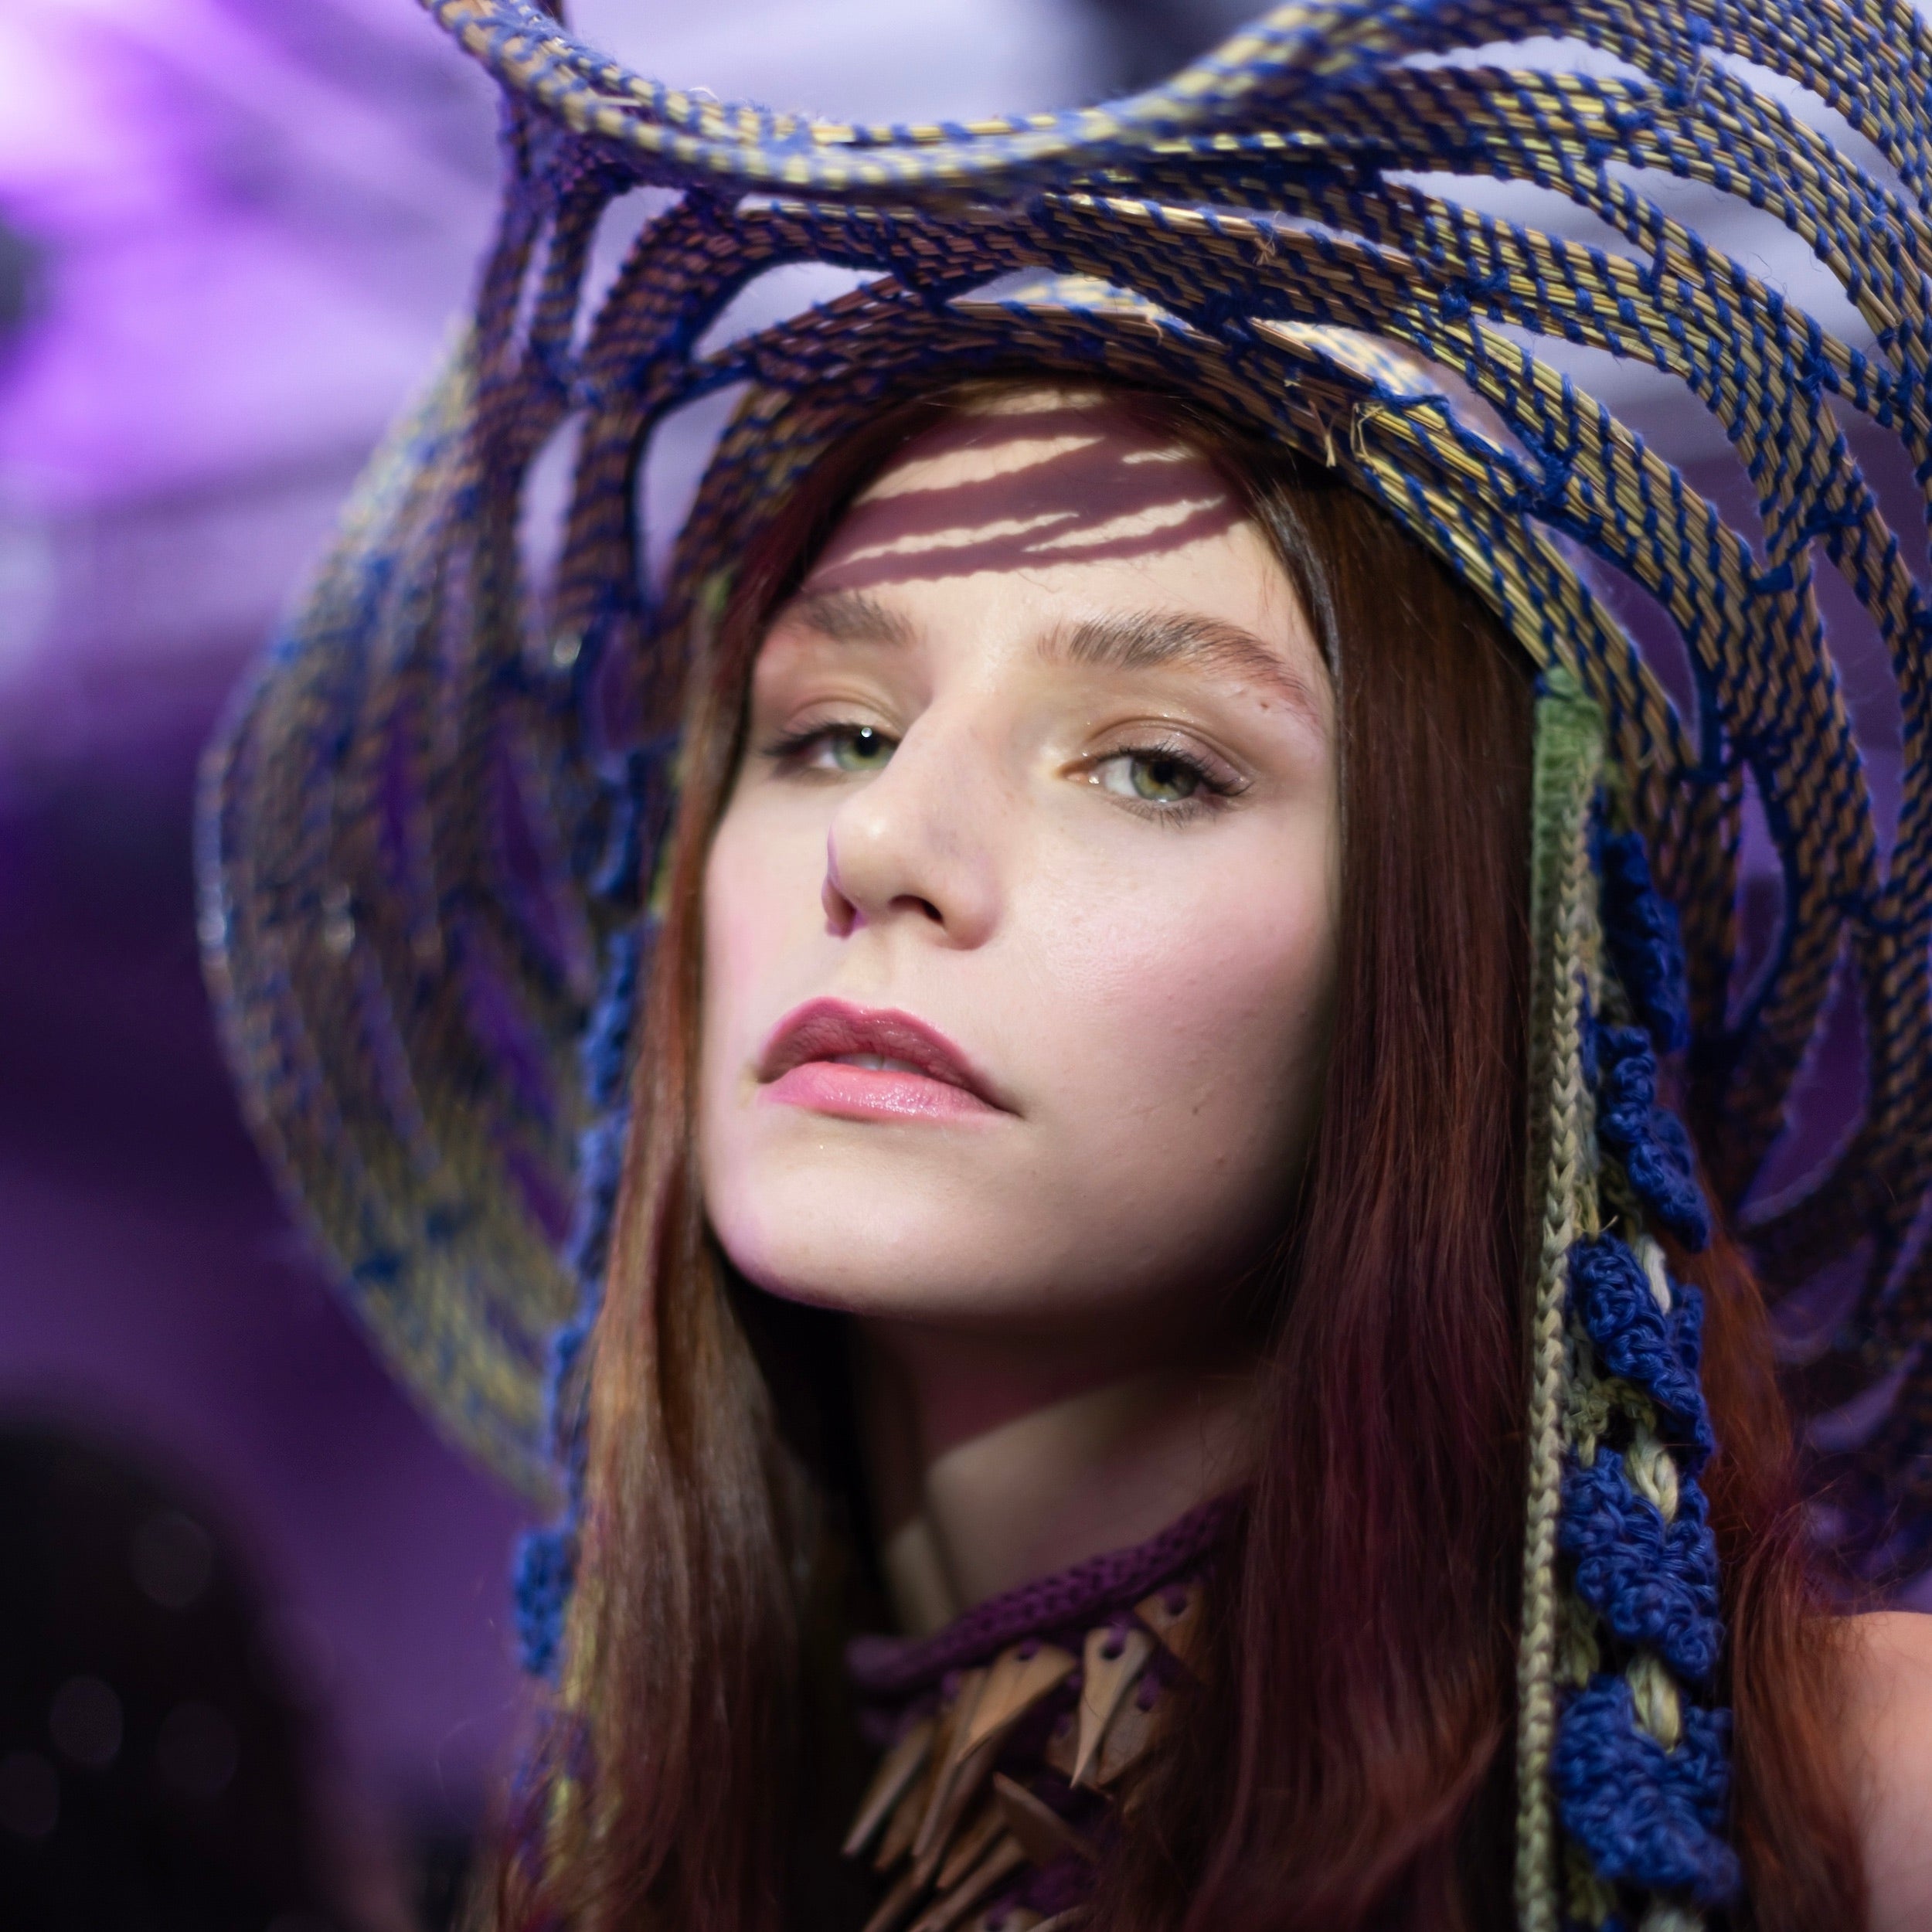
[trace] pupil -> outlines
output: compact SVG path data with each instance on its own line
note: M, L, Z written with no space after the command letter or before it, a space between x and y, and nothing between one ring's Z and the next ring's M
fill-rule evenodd
M1145 777L1141 788L1145 794L1171 795L1185 792L1187 774L1175 760L1165 758L1145 760L1143 767Z

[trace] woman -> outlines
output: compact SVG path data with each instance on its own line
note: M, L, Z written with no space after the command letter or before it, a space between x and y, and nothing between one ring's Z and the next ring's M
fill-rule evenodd
M1455 102L1481 128L1481 81L1421 78L1368 57L1406 51L1406 23L1287 18L1155 111L1077 132L830 131L861 160L841 175L795 159L796 130L615 77L506 3L443 9L526 104L515 128L519 191L487 283L478 343L378 478L304 627L241 713L216 769L212 937L250 1082L283 1152L398 1354L447 1391L507 1407L453 1309L534 1263L557 1051L582 1023L585 961L604 948L604 996L587 1029L594 1104L621 1094L635 995L635 933L577 883L622 900L649 864L657 917L628 1129L592 1127L577 1254L601 1311L566 1332L557 1388L571 1513L525 1577L538 1659L560 1669L556 1706L513 1812L498 1923L1287 1927L1919 1923L1923 1777L1909 1743L1932 1700L1911 1622L1828 1620L1801 1536L1798 1472L1750 1274L1718 1231L1658 1070L1697 1032L1689 1064L1699 1151L1733 1203L1760 1163L1842 923L1866 950L1876 1125L1818 1202L1912 1196L1883 1112L1914 1039L1906 896L1885 910L1826 889L1873 865L1861 791L1828 782L1845 734L1799 580L1813 536L1854 556L1881 619L1908 607L1848 459L1781 485L1787 513L1757 562L1688 502L1679 480L1469 320L1529 300L1492 235L1485 286L1431 213L1431 342L1502 413L1488 430L1417 370L1334 329L1282 320L1317 290L1330 321L1413 325L1409 286L1363 250L1352 281L1323 236L1199 209L1259 193L1243 131L1274 126L1284 76L1355 41L1365 65L1301 107L1342 142L1373 106L1378 166L1403 165L1399 107ZM1536 525L1580 535L1663 598L1704 672L1706 730L1749 764L1798 887L1784 940L1743 1026L1730 1026L1735 801ZM695 192L647 232L580 347L570 345L583 246L631 144L696 179L785 176L852 193L883 148L892 192L929 184L916 224L869 207L722 202ZM644 435L670 403L730 373L755 383L699 494L668 595L644 605L628 515ZM547 668L532 669L505 566L517 479L572 407L585 416ZM788 255L866 260L883 277L843 304L692 360L702 326L747 272ZM1742 284L1726 284L1782 352L1811 339L1814 382L1713 393L1748 448L1815 431L1819 389L1857 372ZM645 727L682 715L675 824L661 857L638 837L654 762L634 759L631 804L607 821L585 781ZM1641 340L1736 354L1683 279L1585 264ZM1767 127L1767 110L1722 76L1606 124L1633 144L1669 117ZM1161 203L1116 199L1133 131L1206 118L1185 181L1170 145L1135 164ZM1028 263L1100 277L962 305L949 297ZM1266 185L1290 211L1328 213L1332 175L1281 175ZM1685 913L1691 1008L1645 842ZM340 801L320 827L300 753ZM995 204L1001 185L1054 184L1037 203ZM1658 556L1717 560L1679 586Z
M1151 396L1060 391L1015 381L914 404L866 438L893 453L842 517L837 452L745 576L692 726L615 1258L593 1381L587 1675L628 1692L592 1705L597 1760L624 1790L619 1838L531 1879L574 1923L607 1885L680 1901L673 1919L757 1923L806 1765L833 1750L787 1734L803 1621L785 1567L821 1568L819 1495L799 1507L779 1427L728 1311L733 1284L854 1317L861 1456L896 1621L921 1637L1033 1580L1151 1539L1227 1490L1257 1485L1242 1550L1213 1569L1204 1650L1168 1685L1174 1756L1128 1781L1138 1817L1121 1834L1022 1744L998 1760L1092 1817L1104 1924L1502 1923L1509 1912L1509 1728L1522 1521L1519 1322L1528 955L1529 681L1478 605L1357 496ZM1707 1386L1736 1388L1713 1471L1731 1576L1757 1585L1732 1611L1733 1670L1767 1685L1742 1710L1737 1832L1771 1926L1858 1923L1861 1887L1849 1796L1834 1760L1845 1690L1787 1519L1791 1473L1760 1304L1742 1268L1707 1267ZM1068 1653L1163 1585L1199 1578L1208 1545L1126 1589L930 1655L971 1670L1029 1637ZM933 1666L886 1700L903 1736L942 1691ZM1065 1850L1016 1909L1012 1923L1067 1891ZM1066 1682L1046 1689L1043 1716L1080 1702ZM1893 1799L1921 1818L1924 1793L1892 1780Z

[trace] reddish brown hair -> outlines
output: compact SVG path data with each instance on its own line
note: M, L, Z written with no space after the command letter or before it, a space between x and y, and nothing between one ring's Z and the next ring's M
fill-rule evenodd
M1173 401L1136 394L1124 403L1216 464L1272 534L1340 675L1344 865L1337 997L1321 1126L1272 1293L1268 1437L1239 1549L1219 1584L1219 1668L1134 1804L1094 1913L1105 1932L1488 1929L1511 1921L1515 1660L1524 1471L1524 1253L1529 692L1519 657L1471 593L1354 489ZM691 694L682 777L606 1304L594 1341L587 1516L565 1691L508 1832L495 1903L501 1930L757 1932L842 1924L853 1910L828 1855L857 1769L838 1719L835 1666L855 1510L826 1451L780 1414L787 1386L838 1382L825 1317L787 1318L735 1284L705 1225L694 1149L702 872L738 757L747 676L764 622L866 478L911 436L964 403L959 393L909 405L827 460L748 565ZM1732 1916L1738 1932L1838 1932L1863 1920L1863 1883L1840 1769L1836 1658L1802 1544L1791 1443L1754 1281L1723 1240L1682 1268L1707 1295L1706 1388L1723 1451L1709 1473L1731 1633L1725 1689L1736 1711L1735 1825L1751 1901ZM756 1332L775 1319L797 1329L774 1356ZM817 1413L837 1425L836 1386Z

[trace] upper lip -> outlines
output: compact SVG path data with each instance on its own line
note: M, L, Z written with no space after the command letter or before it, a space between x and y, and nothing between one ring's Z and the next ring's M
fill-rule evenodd
M976 1069L962 1051L936 1029L902 1010L861 1008L835 998L817 998L801 1005L783 1019L769 1038L758 1068L757 1078L767 1084L802 1063L851 1054L869 1054L905 1062L932 1079L965 1090L992 1107L1010 1111L990 1081Z

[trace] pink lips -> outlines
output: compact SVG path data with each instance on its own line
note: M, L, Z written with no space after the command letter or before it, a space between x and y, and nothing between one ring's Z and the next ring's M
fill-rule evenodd
M953 1120L1009 1111L958 1048L935 1029L902 1011L862 1009L834 999L817 999L796 1009L774 1031L759 1065L758 1077L767 1099L837 1117L859 1120ZM881 1068L850 1064L845 1056L862 1056L900 1063Z

